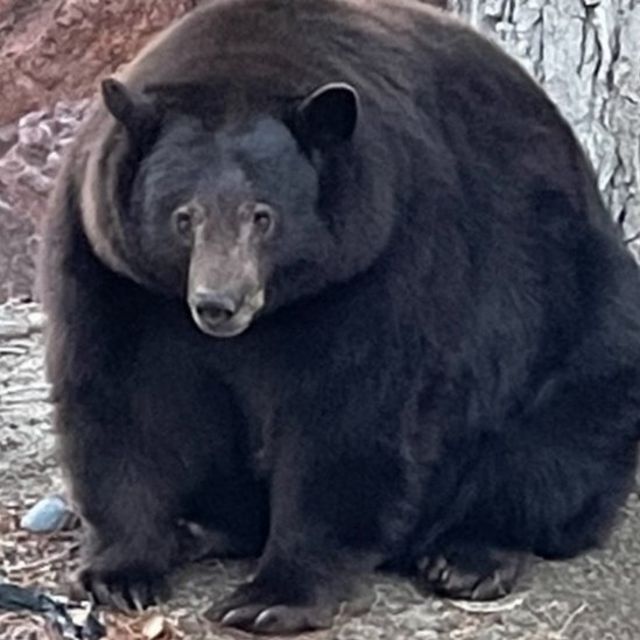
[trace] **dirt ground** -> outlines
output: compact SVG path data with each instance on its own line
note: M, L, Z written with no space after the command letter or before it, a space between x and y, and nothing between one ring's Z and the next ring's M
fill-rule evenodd
M374 575L364 587L374 600L369 612L356 617L342 616L333 629L304 636L321 640L566 640L640 640L640 494L636 488L607 547L569 562L535 563L515 594L500 602L475 604L422 597L406 580ZM43 317L36 304L9 303L0 307L0 579L24 585L38 585L52 594L64 592L65 578L77 563L78 531L45 536L32 535L20 530L19 521L22 514L43 495L62 487L54 452L43 367L42 329ZM251 572L251 562L209 562L188 568L176 576L174 597L168 604L139 617L109 615L106 619L109 638L127 640L169 640L173 638L237 640L248 635L224 630L204 620L203 613L212 601L226 593ZM40 640L52 638L37 618L0 612L0 639Z

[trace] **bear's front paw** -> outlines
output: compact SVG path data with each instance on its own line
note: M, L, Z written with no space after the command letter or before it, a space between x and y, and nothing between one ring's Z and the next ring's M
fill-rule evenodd
M108 553L90 560L78 573L72 586L72 592L87 595L98 604L124 611L144 609L166 599L169 594L167 579L167 568L149 562L119 559L115 558L113 553Z
M316 597L311 601L294 590L288 595L277 589L270 588L268 584L255 581L241 586L230 596L210 609L207 614L209 618L225 625L256 633L275 634L293 633L330 627L339 605L338 601L328 597Z

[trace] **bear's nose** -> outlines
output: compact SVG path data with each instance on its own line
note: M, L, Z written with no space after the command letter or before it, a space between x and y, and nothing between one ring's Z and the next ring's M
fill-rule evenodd
M228 293L218 291L198 289L193 296L191 304L197 314L202 322L211 327L219 325L228 320L234 315L238 308L238 304L234 298Z

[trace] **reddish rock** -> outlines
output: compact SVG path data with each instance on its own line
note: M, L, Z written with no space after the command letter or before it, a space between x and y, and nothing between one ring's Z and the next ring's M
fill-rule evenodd
M29 113L21 118L17 125L11 125L0 128L0 302L12 297L31 297L33 293L35 266L38 244L38 224L46 207L46 201L59 166L63 149L71 140L88 104L87 99L70 103L59 103L52 108Z
M0 0L0 84L3 88L3 98L0 102L0 124L14 121L23 114L63 100L72 100L88 96L93 92L97 79L114 71L120 64L134 56L149 38L179 16L195 6L195 0Z
M99 79L111 73L135 54L152 35L197 4L197 0L0 0L0 85L3 89L0 104L0 303L11 297L32 297L34 293L35 265L39 238L38 229L64 146L70 141L86 107L85 97L92 95Z

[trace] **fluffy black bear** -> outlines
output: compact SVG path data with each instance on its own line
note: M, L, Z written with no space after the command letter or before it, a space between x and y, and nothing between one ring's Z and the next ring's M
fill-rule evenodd
M63 460L90 534L81 582L100 601L120 606L147 605L161 592L168 572L194 545L191 522L214 533L217 554L261 554L256 576L211 612L225 624L266 633L326 626L358 573L382 566L415 571L431 590L451 596L492 599L510 590L526 556L568 557L602 541L632 483L640 412L640 289L637 270L599 196L592 171L565 121L533 81L499 49L449 16L411 0L219 0L195 10L143 51L118 81L110 80L70 154L55 195L44 246L45 304L49 315L48 362Z

